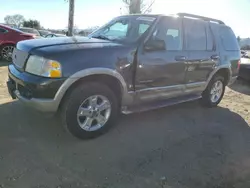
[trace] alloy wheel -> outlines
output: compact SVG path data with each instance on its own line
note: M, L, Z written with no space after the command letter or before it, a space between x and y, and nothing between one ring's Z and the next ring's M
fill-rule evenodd
M77 113L77 120L80 127L86 131L95 131L101 128L106 124L110 117L111 111L111 104L109 100L104 96L100 95L95 95L88 97L80 106Z
M13 46L4 46L1 51L1 55L4 60L11 61L12 59L12 55L14 48Z
M210 96L211 102L215 103L218 102L218 99L219 101L223 93L223 84L221 80L217 80L213 85L210 92Z

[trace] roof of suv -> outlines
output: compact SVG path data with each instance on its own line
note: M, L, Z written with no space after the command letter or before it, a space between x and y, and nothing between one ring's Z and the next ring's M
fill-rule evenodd
M119 16L121 17L136 16L136 17L140 16L151 17L156 17L154 18L160 17L164 17L168 16L173 17L177 17L195 19L206 21L207 21L211 22L225 25L226 24L222 21L217 19L201 16L193 14L185 13L178 13L176 14L167 15L161 14L137 14L129 15Z

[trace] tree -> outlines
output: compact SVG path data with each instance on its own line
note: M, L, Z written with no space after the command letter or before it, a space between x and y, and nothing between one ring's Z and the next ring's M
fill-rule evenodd
M23 18L25 17L19 14L14 14L16 15L9 15L5 16L4 20L6 24L10 24L16 26L16 27L20 27L22 23L23 23L25 19Z
M241 39L239 35L237 38L238 43L240 44Z
M156 0L122 0L126 7L127 7L129 14L146 14L151 12L152 11L152 7L155 1Z
M25 27L29 27L37 29L40 29L41 27L40 22L36 20L30 20L32 19L25 21L23 23L24 28Z

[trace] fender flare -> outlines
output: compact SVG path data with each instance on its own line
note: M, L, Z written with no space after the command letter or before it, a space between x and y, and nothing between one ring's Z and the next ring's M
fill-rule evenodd
M0 49L1 47L1 46L10 44L11 45L16 46L16 44L12 42L8 41L6 42L0 42Z
M113 77L119 81L121 85L122 93L123 94L122 99L123 101L127 99L129 96L126 82L125 81L121 74L115 70L114 70L107 68L88 68L90 69L85 69L77 72L68 78L61 86L57 92L54 98L58 106L56 107L58 107L61 101L65 94L72 85L79 80L85 77L93 75L108 75Z
M223 69L227 69L229 72L229 81L232 76L232 74L231 65L226 64L228 65L226 65L221 65L215 68L210 74L208 78L205 86L206 89L208 85L214 76L219 70Z

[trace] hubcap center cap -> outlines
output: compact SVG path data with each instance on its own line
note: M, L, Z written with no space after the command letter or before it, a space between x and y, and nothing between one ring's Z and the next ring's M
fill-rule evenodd
M92 109L90 111L90 117L92 118L96 118L99 114L99 110L96 108Z

